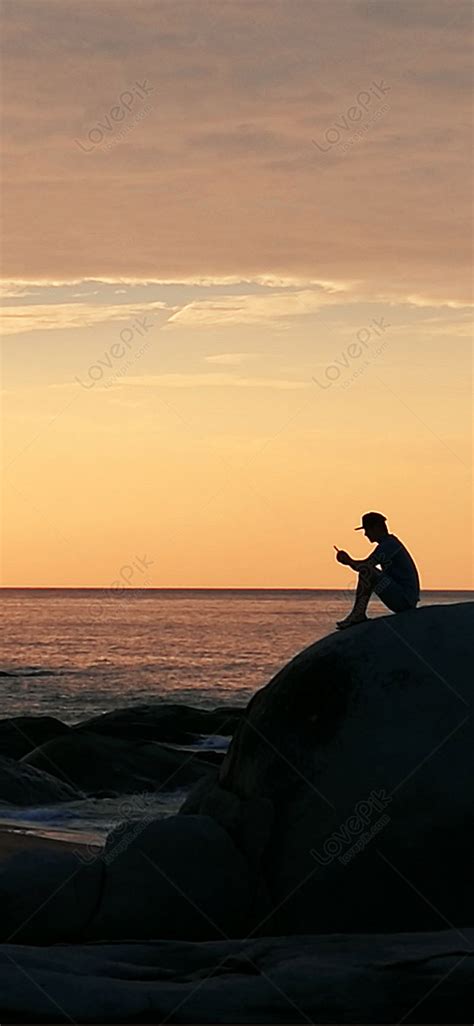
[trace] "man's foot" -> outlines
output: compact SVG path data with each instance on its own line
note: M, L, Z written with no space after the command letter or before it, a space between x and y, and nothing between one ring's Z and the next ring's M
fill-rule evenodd
M339 630L343 630L347 628L358 624L363 623L368 621L368 617L364 614L350 614L348 617L341 621L338 621L336 625Z

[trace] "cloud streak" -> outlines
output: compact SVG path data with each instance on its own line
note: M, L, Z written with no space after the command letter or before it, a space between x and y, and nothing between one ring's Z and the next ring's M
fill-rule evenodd
M225 366L238 366L246 362L255 358L258 354L246 352L237 352L233 353L225 353L206 355L205 360L206 362L211 364Z
M125 387L150 388L189 389L200 388L258 388L288 391L299 390L308 388L310 383L306 381L278 378L256 377L241 377L236 375L221 373L168 373L159 375L153 374L142 376L127 376L126 380L114 383L112 387L119 388Z
M79 303L63 303L4 307L1 313L1 322L3 335L23 334L29 332L88 328L112 322L127 322L145 312L149 314L167 309L166 303L159 301L145 304L98 305Z

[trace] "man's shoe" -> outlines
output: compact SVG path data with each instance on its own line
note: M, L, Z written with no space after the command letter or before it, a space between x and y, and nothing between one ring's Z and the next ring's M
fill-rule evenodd
M363 623L368 622L368 617L364 614L362 615L350 615L342 621L338 621L336 625L339 630L343 630L355 625Z

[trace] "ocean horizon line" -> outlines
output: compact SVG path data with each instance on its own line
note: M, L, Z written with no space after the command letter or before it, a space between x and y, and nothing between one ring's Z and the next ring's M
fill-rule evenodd
M114 593L118 592L165 593L181 592L204 593L234 593L238 592L253 593L286 593L304 592L309 593L346 593L348 588L324 587L315 588L295 586L291 587L223 586L219 587L207 586L187 586L137 587L125 586L121 587L101 586L15 586L0 586L0 593L11 592L59 592L97 592ZM421 594L451 593L456 594L474 594L474 590L470 588L458 588L438 586L434 588L421 588Z

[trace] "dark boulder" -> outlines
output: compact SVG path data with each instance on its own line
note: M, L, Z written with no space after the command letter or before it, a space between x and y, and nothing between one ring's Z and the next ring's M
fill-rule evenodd
M105 849L77 844L64 845L61 850L37 849L17 853L0 862L0 941L13 940L17 943L54 943L78 941L159 938L197 940L235 936L244 933L248 925L253 892L251 870L226 831L213 820L204 816L176 816L161 820L147 820L123 823L109 835Z
M101 860L93 857L85 861L82 852L71 845L71 850L53 851L46 850L22 852L0 862L0 941L30 944L52 944L61 941L79 941L86 936L88 926L95 913L100 899L104 870Z
M0 801L22 807L47 804L62 801L73 801L81 797L80 793L73 787L49 773L20 762L0 756Z
M154 742L130 741L121 738L83 732L79 733L72 732L64 737L59 737L32 751L21 761L21 765L27 765L52 774L89 794L101 791L135 793L154 791L158 789L173 790L195 783L203 774L215 774L216 767L202 759L196 760L191 753L174 751Z
M157 938L199 940L240 935L246 928L251 897L251 882L247 864L224 830L210 818L201 816L178 816L159 821L128 824L113 831L109 837L101 861L106 869L100 906L89 928L89 937L94 939Z
M189 743L193 735L204 735L215 734L231 736L244 710L240 707L221 706L213 709L204 709L176 703L158 702L154 704L145 704L116 709L110 712L89 719L75 726L74 730L79 733L86 732L130 739L170 742L180 744Z
M18 716L0 720L0 754L9 758L19 759L38 746L56 737L66 734L70 728L54 717L44 716Z
M218 781L200 785L181 811L211 815L229 831L265 884L276 912L264 930L282 933L329 931L431 929L468 922L474 915L472 859L474 836L474 722L472 711L474 636L474 603L434 606L380 618L328 637L302 652L253 698L221 768ZM257 801L271 806L272 813L261 819L261 831L248 828Z

